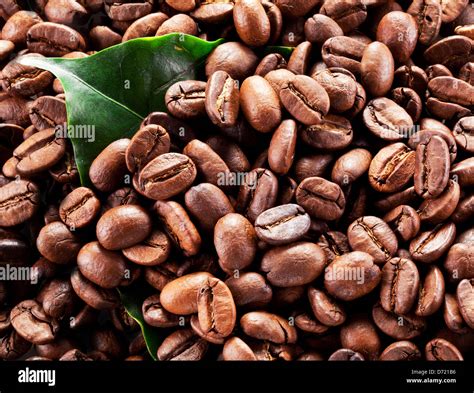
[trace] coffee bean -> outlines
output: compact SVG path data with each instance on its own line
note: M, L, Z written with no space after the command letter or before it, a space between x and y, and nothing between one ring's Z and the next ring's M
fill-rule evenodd
M232 294L229 288L223 282L216 278L209 278L199 290L197 297L199 323L201 328L205 333L212 332L223 338L229 336L232 332L235 325L236 317L236 309Z
M275 129L281 123L281 113L280 102L277 95L269 83L262 77L256 75L246 79L242 84L240 94L240 106L245 117L251 126L260 132L266 133Z
M395 253L398 247L398 242L396 236L387 224L379 218L372 216L366 216L358 219L351 224L348 229L348 240L353 250L366 252L374 258L375 263L383 263L389 260Z
M297 203L305 209L305 211L313 217L328 220L335 220L341 217L345 207L345 197L340 187L336 184L319 177L310 177L303 180L299 185L296 192L296 197Z
M253 312L250 312L242 316L240 320L240 325L244 332L246 334L251 337L262 340L267 340L273 343L279 344L290 343L295 343L297 338L297 332L295 328L289 324L289 322L280 316L266 312L260 311Z
M351 0L341 3L335 0L326 0L320 10L321 14L329 16L340 25L344 33L350 32L364 22L367 16L367 10L363 0Z
M359 353L367 360L377 360L381 349L381 340L374 324L365 316L357 315L345 325L341 329L340 333L341 343L343 347Z
M368 171L370 184L376 191L383 192L393 192L400 191L412 178L415 168L415 152L402 143L393 143L381 149L372 160Z
M456 159L457 153L457 146L456 141L452 135L450 130L445 130L430 122L425 125L427 127L432 127L432 129L422 129L421 131L417 132L411 136L408 141L408 146L413 149L416 150L419 144L427 144L432 137L436 136L441 138L445 141L448 146L449 154L451 163Z
M277 129L273 135L269 148L268 154L268 158L270 169L276 173L282 175L287 173L290 169L292 165L295 153L296 144L297 128L296 123L292 120L284 120Z
M464 243L457 243L450 247L444 263L445 268L449 274L449 279L457 281L467 278L471 278L473 273L473 268L474 254L473 254L470 242ZM453 240L452 241L450 237L451 243L446 247L444 247L444 253L448 247L452 244ZM452 228L454 226L451 224ZM454 233L454 228L452 230Z
M223 359L230 361L234 360L249 361L253 361L257 360L255 354L251 349L244 341L237 337L230 337L225 343L223 349Z
M368 172L372 157L371 153L365 149L353 149L341 156L336 161L333 167L331 175L331 180L335 183L342 187L346 186L353 183L363 175Z
M454 241L456 233L456 228L454 224L449 222L445 224L439 224L430 230L422 232L410 242L410 253L415 261L431 263L443 255Z
M420 118L423 107L422 101L420 97L416 91L410 88L404 87L399 87L391 90L391 99L397 104L403 108L410 116L414 122L417 122Z
M153 230L149 236L142 242L128 248L122 250L123 255L129 260L139 265L150 266L158 265L166 261L171 251L171 243L166 234L158 230Z
M375 323L380 330L389 336L397 340L410 340L422 334L426 328L426 322L424 318L409 314L402 316L397 316L397 315L384 310L378 302L372 309L372 317Z
M89 177L94 186L99 190L105 192L110 192L116 189L123 181L127 170L125 158L125 153L130 141L129 139L119 139L109 145L95 158L90 167L89 172Z
M210 77L207 83L205 94L206 99L205 104L205 108L210 119L214 124L222 128L227 127L231 127L236 125L239 111L239 90L237 86L237 81L231 78L229 74L224 71L215 71Z
M440 2L429 0L414 0L408 9L407 12L415 18L418 26L419 35L418 39L421 44L428 45L432 43L438 35L442 21L442 10Z
M70 281L65 279L53 279L44 285L37 298L41 303L45 313L53 318L62 319L66 317L70 317L73 313L77 300Z
M430 361L434 361L438 360L443 361L460 361L464 360L464 359L461 353L453 344L448 341L441 338L436 338L427 343L425 347L425 351L426 359Z
M28 341L34 344L44 344L53 341L59 329L57 321L45 314L43 308L34 300L25 300L14 307L11 312L10 315L11 324L18 334Z
M102 246L109 250L117 250L127 248L139 243L147 238L151 231L151 220L148 214L142 207L135 205L125 205L113 208L107 211L99 220L97 224L96 231L97 238Z
M328 360L331 361L365 361L364 357L360 353L353 351L349 349L340 349L335 352L329 356Z
M285 83L280 91L280 99L285 108L299 121L308 126L321 123L322 117L328 113L330 104L328 95L322 86L312 78L304 75L297 75Z
M85 187L79 187L66 196L59 207L59 215L61 219L67 226L75 228L82 228L92 223L99 212L100 208L100 201L95 195L93 191Z
M474 115L469 117L465 117L459 120L456 124L453 129L453 135L455 139L457 144L464 150L470 153L474 153Z
M322 118L320 123L308 126L302 129L301 133L300 133L302 141L314 148L332 151L335 150L342 150L349 146L353 139L353 130L350 121L344 117L336 115L328 114Z
M163 224L168 235L182 253L186 256L192 256L197 254L201 246L201 238L198 231L181 205L175 202L169 202L157 201L154 206L155 211Z
M39 233L36 241L36 245L40 254L50 261L60 264L65 264L71 262L77 255L81 246L78 238L64 223L56 221L44 226Z
M415 311L415 314L419 316L428 316L434 314L441 306L443 302L445 293L445 284L442 272L437 266L432 266L426 275L419 291L418 300Z
M143 167L155 158L162 154L169 152L170 146L170 138L167 132L162 126L151 124L140 128L131 140L126 150L125 155L126 163L127 167L130 172L140 171Z
M339 67L344 68L351 72L358 77L361 73L361 61L363 53L367 45L353 38L344 36L338 36L329 38L325 41L322 47L322 57L325 64L329 67Z
M174 332L164 339L158 350L157 355L158 359L162 361L172 360L179 361L194 361L201 360L207 350L208 346L207 342L198 336L190 329L182 329Z
M394 60L391 51L384 43L376 41L368 45L364 50L361 61L361 80L364 87L369 94L375 97L380 97L386 95L390 89L392 85L394 77ZM406 37L404 41L408 40Z
M34 183L23 180L17 180L0 187L0 225L6 227L14 226L24 222L31 218L38 209L40 200L39 189Z
M456 292L456 294L460 312L464 320L469 327L473 328L474 324L474 291L473 286L471 281L464 279L458 285Z
M309 287L307 292L312 311L317 320L326 326L337 326L343 324L345 321L347 316L345 311L343 307L338 304L324 292L313 287Z
M261 270L267 273L267 280L272 284L279 287L289 287L307 284L317 278L322 272L326 262L326 258L322 249L316 243L302 242L298 242L290 245L276 247L265 253L262 259L261 266Z
M444 300L444 320L448 328L452 331L459 334L466 334L470 329L467 325L462 316L456 296L448 293L446 293Z
M327 16L322 14L315 14L310 18L306 20L304 28L305 36L307 40L313 43L321 45L328 39L332 37L339 36L343 36L344 34L340 26L334 20Z
M262 240L269 244L276 245L280 245L298 240L302 238L310 228L310 218L300 206L293 204L283 205L267 210L258 216L255 222L255 230L258 237Z
M227 279L225 282L231 292L236 305L239 306L251 308L261 308L268 304L272 298L272 289L263 276L257 273L251 272L244 272L235 277L235 275Z
M420 281L418 270L416 266L411 260L402 258L393 258L386 263L382 269L382 276L380 297L381 301L381 306L387 311L400 315L406 315L412 308L418 293Z
M199 81L188 80L188 81L177 82L168 89L165 96L165 103L170 114L180 119L189 120L198 117L202 117L205 113L205 105L206 97L205 93L206 89L206 83Z
M230 274L237 270L246 269L253 261L256 254L257 239L255 231L249 220L239 214L233 213L229 213L217 221L214 230L214 245L219 258L219 263L222 269Z
M421 360L421 354L416 345L409 341L398 341L389 345L382 353L379 358L379 360L388 361L406 361Z
M192 35L197 35L198 31L198 27L196 23L192 18L185 14L177 14L166 20L161 24L156 33L156 36L162 36L173 33L178 33ZM151 3L147 3L150 4L151 8Z
M257 0L239 0L235 2L233 14L234 24L240 39L249 46L263 46L270 40L271 27L269 19L261 2Z
M138 182L138 191L142 193L149 198L157 200L162 200L167 199L182 192L192 184L196 177L197 173L196 166L190 158L184 155L177 153L166 153L158 156L147 164L139 173Z
M160 302L160 295L153 295L145 299L143 303L142 308L143 317L146 323L152 326L162 328L174 327L179 325L180 318L176 315L170 313L164 309Z
M375 135L387 141L395 142L401 140L411 133L413 125L413 121L407 112L393 101L385 97L370 100L363 112L363 121L367 128Z
M455 210L458 204L460 197L460 188L459 184L450 179L445 189L437 198L427 199L421 204L418 210L421 221L433 224L437 224L442 222L448 218Z
M28 30L26 39L28 48L30 51L42 54L46 56L62 56L73 51L84 51L86 45L83 37L75 30L69 27L60 24L49 22L41 22L34 25Z
M252 75L258 63L258 58L252 50L241 43L235 42L227 42L218 46L209 56L206 61L206 75L208 77L217 71L226 71L233 79L242 80Z

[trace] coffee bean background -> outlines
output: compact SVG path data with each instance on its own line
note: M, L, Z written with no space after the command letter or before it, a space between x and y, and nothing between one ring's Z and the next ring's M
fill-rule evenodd
M210 1L188 0L0 0L0 266L33 267L35 282L0 280L0 360L152 360L137 322L126 312L117 289L139 288L150 295L139 304L144 321L163 338L154 355L159 360L464 360L474 356L474 5L468 0L220 0ZM19 55L79 58L130 39L165 35L171 33L191 34L206 40L226 39L208 56L201 79L181 81L170 85L165 95L166 112L151 112L131 139L120 139L107 146L91 164L88 188L80 184L71 143L53 131L67 121L64 89L52 73L17 63ZM287 59L272 45L295 47Z

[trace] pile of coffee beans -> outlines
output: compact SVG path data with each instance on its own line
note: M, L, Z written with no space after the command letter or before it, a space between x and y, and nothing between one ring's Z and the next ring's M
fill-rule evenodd
M141 309L144 320L162 338L156 356L159 360L454 360L473 358L474 342L474 8L468 0L218 0L212 1L178 0L0 0L0 60L2 65L0 103L0 268L11 276L0 280L0 359L63 360L151 359L137 322L127 314L120 295L135 287L145 294ZM194 35L208 40L225 39L208 57L201 80L187 80L170 85L165 97L167 112L151 112L131 139L120 139L107 146L92 163L88 175L90 183L81 186L70 141L55 132L66 123L65 95L61 84L50 72L18 64L18 56L60 56L78 58L136 37L159 36L175 32ZM31 273L28 281L11 278L22 268ZM270 46L295 47L289 58Z

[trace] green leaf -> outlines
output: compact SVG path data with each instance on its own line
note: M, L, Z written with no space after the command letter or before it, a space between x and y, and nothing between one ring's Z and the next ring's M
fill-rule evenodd
M278 46L269 46L264 49L264 55L267 55L273 53L277 53L281 54L284 58L288 60L295 48L294 47Z
M224 41L208 42L192 36L175 33L163 37L141 38L129 41L103 50L89 57L78 59L24 57L19 61L23 64L34 66L49 71L59 78L65 90L69 129L73 129L76 135L70 135L82 184L89 184L88 170L95 157L109 144L118 139L132 136L145 116L151 112L165 110L164 96L168 87L177 81L196 78L197 71L212 50ZM91 139L87 132L93 128L96 136Z
M141 307L142 307L143 301L152 293L146 293L141 289L136 286L126 287L118 290L123 304L128 313L139 325L146 343L149 354L155 360L157 360L157 350L161 343L162 339L159 329L149 326L143 318Z

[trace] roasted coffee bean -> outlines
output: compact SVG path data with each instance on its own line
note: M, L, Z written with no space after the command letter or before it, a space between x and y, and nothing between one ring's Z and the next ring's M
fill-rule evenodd
M245 334L256 339L265 340L278 344L295 343L297 339L297 332L295 328L289 324L289 322L280 316L266 312L260 311L253 312L250 312L242 316L240 320L240 325Z
M437 37L441 27L442 19L442 10L441 3L435 0L414 0L408 9L407 12L414 17L418 26L418 39L421 44L426 45L430 45Z
M364 22L367 16L367 10L363 0L344 0L342 3L335 0L326 0L320 10L321 14L331 17L331 19L335 20L342 29L344 33L350 32Z
M15 360L26 354L31 348L31 343L18 334L15 330L11 330L0 338L0 358L4 360Z
M379 218L374 216L366 216L358 219L349 226L347 234L349 243L353 250L366 252L374 258L375 263L383 263L389 260L395 253L398 247L398 242L395 234L386 223Z
M472 61L472 41L467 37L459 35L455 35L453 36L447 37L436 42L426 49L424 53L424 57L428 64L441 64L451 69L457 70L467 62Z
M269 170L260 168L248 172L244 179L244 182L241 186L239 192L236 206L236 210L243 213L251 222L254 222L259 215L264 211L275 206L278 193L278 181L274 174Z
M464 279L458 285L456 292L457 300L459 305L459 309L462 316L467 325L472 329L474 326L474 290L472 280Z
M278 96L269 83L262 77L255 75L244 80L240 91L240 104L243 113L246 119L253 128L260 132L266 133L274 130L281 123L281 113L280 102Z
M245 272L238 275L235 275L227 279L225 282L232 294L234 301L237 306L252 308L261 308L268 304L272 298L272 289L263 276L257 273L251 272Z
M197 254L201 246L201 238L198 231L181 205L175 202L169 202L157 201L154 206L155 211L163 224L168 235L175 244L182 252L186 256L192 256Z
M365 360L363 356L359 353L348 349L343 348L336 351L329 356L328 361L363 361Z
M474 267L473 263L474 259L474 254L470 242L464 243L457 243L450 247L449 251L444 262L444 266L449 274L449 279L457 281L467 278L468 279L472 277L474 272ZM443 251L445 252L447 248L453 241L450 237L451 242ZM454 231L453 227L452 231Z
M314 315L318 321L327 326L337 326L343 324L345 321L347 316L344 308L331 298L324 292L309 286L307 291L309 302Z
M419 350L416 345L409 341L396 341L388 346L382 353L379 358L379 360L388 361L412 361L421 359L421 354Z
M107 211L99 220L97 224L96 231L97 238L102 246L109 250L117 250L127 248L139 243L147 238L151 231L152 222L149 216L145 210L141 207L136 205L126 205L113 208Z
M27 139L14 150L13 155L19 160L16 166L16 169L20 175L27 177L44 171L52 167L61 160L66 151L66 140L62 138L57 138L56 135L55 129L50 128L43 131L39 131Z
M375 135L384 140L394 142L399 141L409 135L412 130L413 125L413 121L407 112L393 101L385 97L370 100L363 112L363 121L367 128Z
M429 123L425 126L429 129L424 129L411 135L408 141L408 146L416 151L416 149L420 143L427 144L430 139L435 136L442 138L448 146L449 154L451 163L456 159L457 153L457 146L456 141L451 134L450 130L443 130L440 128L434 129L439 125L430 125L433 123Z
M353 130L350 121L344 117L336 115L329 114L324 116L319 124L310 125L302 129L301 136L302 141L314 148L332 151L333 150L341 150L349 146L353 139Z
M208 348L208 343L203 339L194 333L192 329L181 329L183 330L178 330L172 333L164 340L158 349L157 356L159 360L164 361L174 360L175 361L194 361L201 360Z
M125 158L125 153L130 141L129 139L120 139L110 144L95 158L90 167L89 172L89 176L92 183L99 191L108 192L114 191L124 180L127 168Z
M25 300L14 307L11 312L10 315L11 324L18 334L28 341L34 344L45 344L54 340L59 328L57 321L45 314L43 307L34 300Z
M146 323L150 325L155 327L164 328L178 326L180 321L180 317L169 312L164 309L160 302L160 295L153 295L145 299L143 303L142 308L143 317Z
M287 110L299 121L308 126L321 123L322 117L328 113L330 104L329 96L322 86L312 78L304 75L297 75L285 83L280 91L280 100Z
M280 245L301 239L309 229L311 221L309 215L299 206L295 204L286 204L265 211L256 218L255 225L255 230L258 237L262 240L269 244L276 245Z
M443 304L445 292L445 284L442 272L437 266L432 266L426 275L424 281L421 285L419 290L418 299L415 311L415 314L419 316L428 316L434 314L441 306Z
M416 149L415 167L414 178L415 190L422 198L436 198L444 191L449 179L450 159L448 146L442 137L434 136L419 144Z
M326 263L326 257L323 251L317 244L308 242L298 242L289 245L279 246L272 249L266 252L262 259L261 266L261 270L267 273L266 277L269 282L275 286L280 287L290 287L308 284L318 277L322 272Z
M354 251L335 258L331 264L326 268L324 280L324 284L329 294L339 299L347 301L353 300L361 297L371 292L379 283L381 279L381 273L372 256L364 252Z
M425 347L425 356L428 361L460 361L464 360L464 359L461 353L453 344L448 341L441 338L436 338L427 343Z
M351 72L358 77L361 73L361 61L363 53L367 45L353 38L342 36L330 37L325 41L322 47L322 57L325 64L329 67L339 67L344 68Z
M207 83L205 94L205 109L211 121L216 125L222 128L227 127L231 127L236 125L239 111L239 90L237 85L237 81L231 78L229 74L224 71L215 71L210 77Z
M469 330L469 328L464 320L460 310L458 302L456 296L448 293L446 293L444 300L444 311L443 316L447 327L452 331L459 334L466 334Z
M451 171L450 173L453 178L462 186L468 187L474 185L474 182L472 174L474 173L474 158L470 158L466 159L457 163L451 167Z
M81 246L79 239L77 237L64 223L57 221L46 225L40 231L36 240L36 245L41 255L50 261L60 264L65 264L74 260L78 253Z
M139 173L138 182L138 191L151 199L160 200L168 199L184 191L192 184L196 177L197 173L196 166L192 160L187 156L177 153L166 153L158 156L147 164Z
M340 332L341 344L345 348L358 352L363 355L365 359L372 360L377 360L381 349L381 340L374 324L365 316L357 315L342 327Z
M69 317L73 314L77 299L74 292L70 281L65 279L53 279L44 285L38 295L37 300L41 302L43 308L46 314L54 318L61 319Z
M393 101L404 109L411 117L414 122L418 121L420 117L423 108L423 104L421 99L419 95L412 89L405 87L400 87L392 90L391 93L391 97Z
M142 242L128 248L122 250L123 255L129 260L139 265L150 266L158 265L166 261L171 251L171 242L165 233L164 233L159 230L153 230L149 236Z
M453 129L453 135L455 139L458 146L464 150L469 153L474 153L474 115L469 117L465 117L459 120L456 124Z
M241 339L237 337L232 337L226 341L223 348L223 359L229 361L235 360L246 361L256 361L257 359L254 353L250 347Z
M237 0L235 4L233 12L234 25L239 36L242 41L249 46L254 47L265 45L270 39L271 29L270 21L261 2L257 0Z
M364 50L361 61L361 82L367 92L374 97L380 97L386 95L390 89L392 85L394 77L394 60L391 51L384 43L376 41L368 45ZM408 39L406 36L404 42ZM372 105L374 105L372 100Z
M59 216L64 223L71 228L82 228L92 223L99 212L100 208L100 201L95 195L93 191L85 187L79 187L66 196L61 203L59 209Z
M217 47L209 56L206 61L206 76L210 76L216 71L225 71L234 79L239 80L243 80L253 74L254 71L258 64L258 58L252 50L241 43L235 42L227 42Z
M185 14L177 14L166 20L161 24L156 33L156 36L161 36L173 33L178 33L192 35L197 35L198 31L198 27L196 23L192 18Z
M11 41L15 46L23 46L26 44L27 34L28 30L33 26L38 23L43 22L42 18L35 12L31 11L19 10L10 16L6 22L1 30L2 34L2 39Z
M28 48L30 51L42 54L46 56L62 56L70 52L77 51L84 51L86 45L83 37L75 30L64 25L50 22L42 22L34 25L28 30L26 39Z
M336 184L319 177L310 177L303 180L299 185L296 192L296 197L297 203L305 209L305 211L313 217L326 220L335 220L341 217L346 204L344 195L340 187Z
M292 120L284 120L277 129L273 135L268 152L268 160L270 169L277 174L282 175L288 173L293 163L295 153L297 132L297 124Z
M205 93L206 89L206 82L189 80L187 81L177 82L168 89L165 96L165 103L170 114L178 118L188 120L198 117L202 117L205 113L205 105L206 97Z
M421 222L418 214L415 209L408 205L400 205L389 212L382 218L392 229L399 237L401 240L406 241L410 240L415 237L418 233L420 229Z
M305 36L307 40L315 44L322 45L328 39L332 37L339 36L343 36L344 33L338 23L329 17L325 15L321 14L316 14L306 20L304 27Z
M223 338L229 336L232 332L234 328L236 320L236 309L232 294L227 285L217 278L209 278L200 288L197 296L198 314L199 324L204 333L213 333Z
M311 57L312 49L312 45L309 41L304 41L295 47L288 61L288 65L287 66L288 70L292 72L297 75L305 74L308 68Z
M111 251L104 248L97 242L92 242L83 246L77 256L77 263L80 271L84 277L100 287L108 289L116 287L130 280L131 274L127 263L124 257L119 253L115 251Z
M214 245L219 258L219 264L223 270L231 274L235 271L243 270L252 263L255 257L257 249L257 236L251 222L241 215L236 213L229 213L217 221L214 230Z
M398 316L395 314L385 311L378 302L372 309L372 317L375 323L380 330L389 336L397 340L410 340L422 334L426 328L426 322L424 318L409 314L402 316Z
M418 294L420 280L418 270L414 262L408 259L400 258L393 258L386 263L382 269L382 276L380 297L381 301L381 306L387 311L400 315L405 315L411 310Z
M40 198L38 187L34 183L24 180L17 180L0 187L0 226L7 227L14 226L24 222L31 218L36 212L39 206Z
M444 254L454 241L456 234L456 226L452 223L449 222L445 224L439 224L432 229L421 233L410 242L410 253L415 261L430 263L434 261Z
M140 128L131 140L125 153L126 164L129 171L132 172L139 171L152 160L161 154L168 153L170 148L170 137L166 130L162 126L151 124Z
M415 152L402 143L393 143L383 148L376 154L371 163L368 171L370 184L376 191L383 192L393 192L400 191L412 178L415 167Z
M358 148L359 149L354 149L341 156L334 164L331 175L331 180L341 187L347 186L351 184L368 172L372 157L371 153L367 150Z
M119 298L118 293L114 290L102 288L94 284L83 276L78 269L75 269L71 274L71 283L74 290L78 297L82 299L87 304L93 308L99 310L115 308L119 303Z
M340 232L328 230L322 233L318 240L317 244L322 248L326 255L327 259L329 263L333 261L336 257L344 254L350 252L350 247L346 235Z
M460 197L460 188L459 184L450 179L446 188L437 198L427 199L421 204L418 210L421 221L433 224L437 224L442 222L451 216L451 215L455 210L458 204Z

